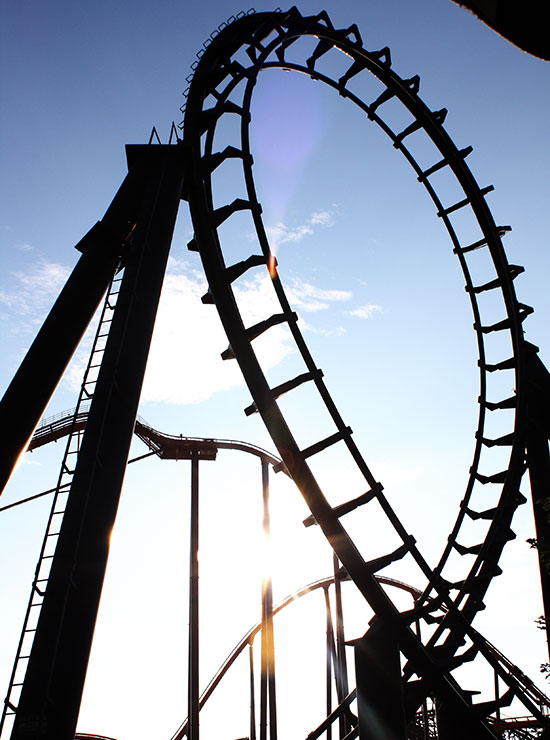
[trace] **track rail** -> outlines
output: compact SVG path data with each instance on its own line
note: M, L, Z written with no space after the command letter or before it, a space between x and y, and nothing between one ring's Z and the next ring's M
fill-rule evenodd
M192 453L199 452L204 459L212 459L218 449L229 449L241 451L257 456L272 466L280 466L281 460L264 449L242 441L166 434L155 429L142 418L137 417L135 434L151 449L151 453L162 459L191 459ZM31 451L85 429L88 412L84 402L77 407L42 419L27 448ZM480 634L479 640L485 652L493 656L502 673L506 673L514 684L538 707L542 716L550 714L550 701L523 672ZM238 642L208 683L200 697L199 706L201 711L231 667L247 647L252 645L257 635L262 629L262 621L253 625ZM310 583L284 598L273 609L274 616L304 597L320 589L328 590L336 581L333 575ZM408 593L416 603L424 596L422 590L391 577L377 575L376 580L383 585ZM498 720L492 725L500 730L521 727L540 727L540 720L532 716ZM180 740L188 735L188 720L186 719L172 736L172 740ZM76 733L75 740L93 739L102 740L115 740L107 736L82 733ZM340 571L339 578L343 581L350 581L346 571ZM136 461L143 459L139 456Z
M201 711L209 699L237 659L247 647L252 645L256 636L262 629L261 621L253 625L239 641L220 666L201 694L199 702ZM502 667L511 674L518 678L524 691L529 694L542 713L546 715L550 712L550 699L544 694L513 664L494 646L482 637L487 649L494 653ZM330 576L310 583L284 598L275 606L273 612L274 616L304 597L321 589L327 591L335 582L335 576ZM376 576L380 584L408 593L415 601L422 596L422 591L408 584L403 583L395 579L383 576ZM522 721L525 721L525 726L539 727L539 721L532 717L510 718L501 721L503 729L512 726L522 726ZM188 735L188 719L186 719L172 736L171 740L181 740ZM347 574L343 574L342 580L349 580Z
M192 453L198 452L201 458L214 458L219 449L229 449L242 451L255 455L273 466L280 466L281 460L259 446L237 440L222 439L213 437L207 438L168 434L155 429L142 417L138 416L135 426L134 433L153 453L162 459L190 459ZM32 451L44 445L68 435L75 430L81 431L85 430L88 414L88 409L80 407L62 412L42 420L29 443L28 451Z
M464 716L464 729L495 737L479 706L477 714L450 672L479 653L492 662L471 626L493 577L499 574L498 562L505 543L514 537L510 527L515 509L526 500L519 490L525 467L526 431L522 423L525 412L523 321L533 310L516 299L513 282L524 268L507 262L501 239L510 227L496 225L484 197L493 187L480 188L465 161L472 148L458 149L443 127L447 110L431 111L418 96L420 77L402 78L392 70L390 49L366 51L357 28L335 29L325 13L305 18L294 8L285 13L262 13L245 15L211 37L195 66L186 95L183 126L188 198L196 235L188 248L199 251L210 286L202 302L215 303L230 343L223 359L237 359L254 400L245 413L260 412L287 469L299 487L311 511L350 576L378 616L393 633L408 661L403 670L411 711L415 709L413 676L423 681L423 693L434 691L456 716ZM292 70L322 82L359 107L405 157L435 205L436 214L445 225L461 267L474 318L480 376L479 411L472 464L464 496L446 547L435 569L428 565L410 532L406 530L354 442L351 430L344 422L307 347L279 275L280 268L269 245L254 182L249 130L252 94L261 71L268 68ZM276 399L307 382L313 385L334 426L334 433L300 449ZM357 468L365 480L365 493L347 506L331 506L308 461L336 443L347 447L350 466ZM277 324L286 326L304 363L304 372L272 389L254 351L253 340ZM391 552L375 552L366 561L340 521L340 515L360 505L382 510L402 544ZM232 284L249 271L267 268L281 311L252 326L245 326ZM412 561L428 585L413 611L401 614L374 577L381 568L400 559ZM240 210L248 213L257 235L259 253L243 254L241 261L226 260L219 228ZM230 159L242 162L242 180L247 196L216 208L214 172ZM450 203L436 192L433 175L444 168L453 174L464 196ZM427 137L440 153L440 159L428 166L419 164L406 144L418 136ZM372 74L384 85L380 96L366 103L353 91L353 77ZM410 114L410 124L396 133L384 120L384 103L396 98ZM220 151L216 151L218 125L229 116L240 118L240 137ZM511 409L514 417L506 433L493 440L484 434L487 414L506 416ZM488 522L482 542L459 541L464 520ZM492 378L507 373L516 395L505 399L495 398ZM494 447L509 451L505 467L494 470L485 463L484 452ZM489 294L499 305L500 316L497 322L484 320L481 297ZM327 58L344 53L350 62L344 74L333 80ZM470 210L477 234L464 240L457 214ZM489 255L492 274L480 271L475 258L481 249ZM448 562L458 560L463 561L463 578L447 577ZM410 628L418 619L426 622L426 643L422 643ZM501 336L497 350L487 347L487 335ZM313 41L304 60L303 38ZM492 490L491 505L487 507L487 488Z

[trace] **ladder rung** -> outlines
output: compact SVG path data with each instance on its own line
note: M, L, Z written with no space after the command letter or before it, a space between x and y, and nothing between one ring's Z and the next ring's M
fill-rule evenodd
M261 213L261 206L258 204L251 204L250 201L241 198L237 198L230 204L226 205L214 210L211 216L214 227L217 228L225 221L237 211L252 210L257 213Z
M376 486L358 497L342 504L333 507L333 512L338 518L354 510L360 506L368 503L380 493L383 489L382 483L377 483ZM303 521L304 526L308 527L316 524L316 521L312 514Z
M494 516L498 509L498 507L494 507L480 512L478 512L467 507L464 508L465 512L471 519L475 521L480 519L485 520L493 520Z
M444 167L449 165L449 161L444 158L423 172L418 176L418 180L421 182L427 179L431 175L438 171ZM459 155L464 159L473 151L473 147L469 146L459 151Z
M478 473L475 474L475 478L484 485L490 483L500 484L505 482L508 471L509 470L505 470L498 473L496 473L490 476L485 476Z
M511 319L508 318L489 326L479 326L478 324L474 324L474 330L478 331L479 329L482 333L486 334L511 328ZM518 311L518 319L522 322L531 314L533 313L534 309L526 304L519 303L517 307Z
M225 277L228 283L232 283L250 269L256 267L267 264L267 258L263 255L250 255L247 259L230 266L225 269Z
M484 543L480 543L480 544L469 547L462 546L458 542L454 542L453 545L460 555L472 554L476 555L480 553Z
M394 96L394 92L388 88L381 93L378 98L371 103L368 107L368 114L371 119L373 114L379 106L388 101Z
M443 209L437 213L437 216L440 217L447 215L456 211L470 203L470 198L466 198L462 200L447 208ZM494 190L494 186L490 185L480 190L480 195L484 196L488 193ZM466 251L464 248L463 252Z
M416 131L422 128L422 124L419 120L415 120L400 133L395 138L393 146L398 148L405 138ZM447 114L448 110L444 108L431 114L432 120L439 125L443 124Z
M499 277L482 285L474 287L472 286L465 286L465 291L477 294L490 290L501 287L502 285ZM511 279L514 280L517 276L525 271L524 266L514 265L508 265Z
M365 69L366 69L365 63L360 59L355 59L346 71L343 76L340 77L338 81L338 88L344 88L348 81L353 77Z
M235 147L230 145L222 151L201 157L201 167L204 173L211 173L221 164L227 159L232 158L243 158L243 152ZM252 159L250 155L249 159Z
M482 364L478 362L486 371L491 372L510 369L515 369L516 365L516 361L514 357L512 357L499 363L493 364Z
M462 253L462 254L479 249L487 245L488 242L486 237L485 237L465 247L459 247L452 250L456 253ZM507 233L511 231L511 226L506 225L506 226L497 227L497 232L500 239Z
M330 39L326 38L320 38L312 54L306 61L306 65L309 71L313 71L315 67L315 61L335 46L335 42Z
M351 435L352 431L350 427L346 427L343 431L339 431L301 451L301 456L305 459L309 458L309 457L322 451L333 444L334 444ZM281 472L286 467L284 461L272 466L275 473Z
M482 442L485 446L489 447L498 446L506 446L513 445L515 437L514 433L509 433L511 434L501 436L501 437L494 439L482 438Z
M314 371L302 374L270 390L275 400L282 395L294 389L302 384L311 380L320 379L323 377L323 372L319 369L314 370ZM245 414L248 416L258 411L256 404L254 403L244 409Z
M221 105L217 105L209 109L203 111L200 117L200 130L201 134L207 131L209 127L215 123L224 113L235 113L241 115L244 113L243 108L232 102L232 101L227 100Z
M352 435L352 431L350 427L345 427L345 428L314 444L303 450L302 451L302 456L306 459L322 451L328 447Z
M298 318L296 313L292 312L289 317L286 313L274 314L269 318L254 325L246 330L247 340L252 341L270 328L279 324L291 321L297 321ZM220 354L223 360L227 360L234 359L235 357L232 347L230 346Z
M505 409L512 409L516 407L517 403L517 396L513 396L506 399L504 399L498 402L493 402L485 401L485 407L491 411Z
M366 570L370 573L373 574L386 567L390 564L401 559L409 552L411 547L415 544L415 538L409 535L408 540L394 551L388 554L372 560L365 563Z

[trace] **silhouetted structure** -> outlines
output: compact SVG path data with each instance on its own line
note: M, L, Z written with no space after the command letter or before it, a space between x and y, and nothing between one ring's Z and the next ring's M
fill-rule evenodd
M416 736L417 716L422 712L427 735L434 705L440 740L501 738L500 709L517 697L540 726L547 722L539 705L472 626L492 578L500 573L498 562L505 543L514 537L510 527L515 509L526 500L519 490L525 469L529 468L539 539L547 538L548 522L538 502L547 496L550 473L548 450L549 377L534 346L524 341L522 323L533 310L516 299L513 282L524 268L508 264L500 238L510 229L495 224L484 197L493 187L480 188L465 161L471 149L458 150L444 129L446 110L432 111L419 99L419 76L403 79L392 70L390 49L366 51L357 26L335 30L326 13L304 18L295 8L287 12L242 14L213 33L195 63L184 109L183 140L176 135L171 144L127 147L129 174L107 213L78 246L83 256L0 404L0 425L9 419L13 444L4 456L3 485L8 478L105 290L110 289L101 324L109 331L97 335L90 368L100 364L99 375L86 376L79 402L92 399L84 433L68 451L59 486L69 494L52 516L61 522L55 554L40 556L50 562L34 584L40 616L22 639L35 635L17 703L8 697L8 709L14 716L12 738L73 739L119 494L135 424L142 380L179 200L188 200L196 235L188 247L200 252L210 289L202 301L216 305L230 343L222 358L238 360L254 401L245 412L261 414L283 461L275 467L286 470L299 487L311 511L311 522L320 526L344 570L376 614L356 652L359 717L355 725L343 682L328 724L341 717L341 737L374 738L380 726L388 740ZM252 95L259 71L269 68L296 70L324 83L359 107L405 157L433 201L461 265L474 316L480 368L479 418L473 462L457 519L438 565L432 569L399 519L354 443L352 433L341 417L302 336L278 275L278 268L267 239L254 184L248 128ZM276 399L309 382L332 420L333 432L302 449L296 442ZM332 507L307 461L338 443L346 447L350 464L363 476L366 492L346 503ZM280 323L287 326L304 363L304 372L271 389L251 344L258 336ZM339 520L362 505L375 508L387 518L401 544L392 551L375 552L367 562ZM250 327L243 323L232 286L242 275L267 268L282 310ZM429 584L409 611L401 612L381 585L376 573L391 563L406 558ZM238 211L248 212L256 230L259 250L225 260L220 227ZM496 677L495 700L474 704L470 688L460 686L452 671L474 658L489 664ZM215 208L213 173L231 158L240 161L246 197ZM198 740L197 635L191 636L189 737ZM239 139L219 152L215 147L217 126L230 115L241 120ZM455 177L462 196L451 203L437 193L431 176L444 169ZM421 164L406 145L412 135L426 137L440 153L438 161ZM486 417L511 409L516 411L507 432L495 440L484 435ZM353 77L373 74L384 88L375 100L366 103L353 89ZM393 98L403 105L412 122L396 133L384 119L384 104ZM461 525L466 518L488 522L486 538L480 542L463 542ZM489 290L495 296L502 314L495 323L485 323L477 296ZM267 675L263 719L270 713L270 740L276 737L274 676ZM491 396L492 373L507 373L516 393L506 400ZM504 469L485 470L483 451L497 446L509 451ZM497 356L487 351L485 336L497 332L507 335L510 355ZM458 553L469 563L460 581L447 579L448 561ZM470 209L477 234L466 242L456 215ZM345 74L333 80L326 58L343 53L348 61ZM482 279L471 255L485 249L494 272ZM491 506L479 509L479 487L491 490ZM313 38L313 51L304 59L303 45L294 43L305 37ZM273 613L268 587L264 593L266 620ZM548 602L548 577L543 569L543 601ZM196 478L200 451L190 452ZM383 682L371 676L385 667ZM266 738L266 722L261 723L260 740ZM263 640L269 641L270 627L266 621ZM199 603L191 591L193 609Z

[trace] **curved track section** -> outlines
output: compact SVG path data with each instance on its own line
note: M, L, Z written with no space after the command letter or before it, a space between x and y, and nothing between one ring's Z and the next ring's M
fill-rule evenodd
M130 460L135 462L154 454L161 459L191 459L192 453L198 453L204 459L214 459L219 449L228 449L246 452L254 455L273 466L280 466L281 460L262 448L242 441L213 438L205 438L166 434L155 429L142 418L138 417L134 433L152 451L148 454ZM76 430L83 431L86 426L88 411L86 404L78 408L67 410L41 420L29 444L28 450L32 451L47 444L68 436ZM541 715L546 716L550 708L550 701L517 666L510 661L493 645L479 634L478 639L487 653L493 656L501 672L509 676L509 682L516 682L522 692L539 710ZM247 647L252 645L262 626L261 621L253 625L239 641L210 680L200 696L199 705L201 711L231 667ZM274 616L304 597L320 589L328 590L336 582L333 575L308 584L286 597L273 608ZM409 594L416 603L425 596L420 589L387 576L377 575L376 580L380 585L393 588ZM539 721L531 716L496 721L492 726L504 730L517 727L539 727ZM83 733L77 733L74 740L115 740L107 736ZM180 740L188 735L188 719L186 719L172 736L172 740ZM334 716L355 697L355 688L340 707L335 710ZM340 571L339 579L349 582L349 575L344 571ZM507 704L511 700L508 693Z
M522 322L533 310L517 300L512 282L524 269L508 263L500 239L509 228L496 226L484 197L493 187L480 188L465 161L472 148L458 150L443 127L447 110L431 111L418 96L420 81L417 75L404 80L392 70L390 49L367 51L356 26L336 30L325 13L305 18L294 8L287 12L247 14L214 34L199 55L186 94L184 133L188 197L196 236L188 248L199 251L210 286L203 302L215 303L231 345L221 357L238 360L254 401L246 413L259 411L289 472L299 487L311 511L350 576L407 657L404 673L409 714L419 705L417 697L433 691L455 716L464 716L464 730L482 732L477 723L484 710L472 711L466 694L461 691L450 672L479 653L494 663L470 627L492 578L499 573L498 561L505 543L514 537L510 525L516 507L525 501L519 489L525 466L525 431L521 424L524 408ZM292 70L322 82L359 107L405 157L435 205L436 214L444 222L463 273L472 308L479 356L480 383L478 428L470 474L457 519L437 567L431 568L423 557L412 534L405 529L353 440L352 432L341 417L302 336L279 275L279 267L269 246L254 183L249 131L251 98L260 71L269 68ZM276 399L306 383L312 384L331 419L334 432L300 448ZM365 479L365 493L347 504L331 505L308 461L335 444L345 445L350 463ZM277 386L270 387L253 347L253 340L276 325L286 325L303 360L304 372ZM360 506L378 507L393 528L400 544L390 552L375 552L365 558L342 525L340 516ZM267 268L281 311L254 325L245 326L232 284L249 271ZM428 585L413 611L401 614L376 581L375 572L400 559L412 561ZM220 227L238 211L248 212L258 238L259 252L226 259ZM247 195L219 207L214 193L215 172L236 158L242 165L242 182ZM394 98L402 104L411 121L397 133L384 121L384 104ZM376 77L382 88L377 98L366 103L353 90L353 79L366 74ZM454 176L462 196L449 203L435 190L436 173L444 170ZM419 137L427 138L439 153L438 160L425 164L416 160L409 144ZM217 151L218 131L235 115L241 125L235 142ZM484 434L487 414L500 414L508 423L508 431L494 440ZM487 523L482 542L460 540L464 520ZM503 399L497 396L492 378L506 374L516 395ZM333 80L327 58L344 54L348 65L344 74ZM494 470L485 453L494 448L504 452L505 463ZM423 644L410 628L418 620L424 620L428 637ZM447 577L450 560L456 573L456 559L464 561L461 579ZM484 318L485 297L491 302L491 320ZM484 736L494 736L483 719ZM468 228L462 227L465 212L469 214ZM491 505L487 507L487 489L492 490ZM494 346L487 338L498 336Z
M252 444L236 440L220 439L212 437L208 438L166 434L155 429L138 415L134 430L135 435L150 449L151 453L162 459L190 459L193 452L198 454L201 459L215 459L217 451L221 449L239 450L256 456L273 466L281 465L281 460L262 448ZM86 427L88 415L88 407L71 409L43 419L38 426L28 446L28 451L32 451L44 445L69 435L73 431L83 431Z
M237 644L218 669L200 696L199 704L201 711L231 667L247 647L252 645L262 626L261 621L253 625ZM532 700L539 708L541 712L546 713L550 710L550 699L544 694L513 664L489 642L481 638L489 651L493 652L503 669L518 679L522 686L523 691L530 696ZM274 616L304 597L320 589L327 591L335 582L334 575L313 582L291 594L274 607L273 612ZM422 596L422 592L414 587L391 578L381 576L377 576L378 583L409 593L415 601ZM186 719L172 736L171 740L181 740L188 735L188 719ZM505 729L521 722L521 718L500 722ZM529 718L535 727L539 726L536 720ZM345 573L342 580L349 580ZM351 694L356 694L354 689Z

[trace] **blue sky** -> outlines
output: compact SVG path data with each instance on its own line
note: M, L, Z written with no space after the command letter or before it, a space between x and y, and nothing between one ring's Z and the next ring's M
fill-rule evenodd
M449 240L427 196L398 152L347 103L307 78L266 72L255 93L252 126L256 176L267 225L307 340L364 454L431 563L438 557L454 518L472 455L478 390L472 317ZM165 142L173 120L178 124L186 75L202 43L219 23L242 8L218 1L187 9L183 3L38 2L5 0L0 11L1 156L0 239L0 379L4 389L78 255L72 247L103 214L125 174L124 144L146 142L154 124ZM323 4L337 27L357 22L367 49L391 46L393 66L402 77L422 76L421 94L431 109L449 108L445 126L460 147L474 146L469 163L480 185L496 185L488 200L497 222L514 227L504 242L510 262L527 267L515 283L520 299L536 308L526 323L527 334L550 364L547 213L550 188L550 66L513 47L449 0L331 2ZM119 515L79 729L125 738L169 737L185 714L185 587L187 467L156 461L130 468ZM197 256L185 250L193 231L183 203L174 241L140 413L161 431L243 439L273 449L257 417L246 419L241 411L250 402L236 365L218 360L227 343L213 308L199 303L206 286ZM206 515L201 558L204 613L204 681L257 617L257 589L248 585L256 560L259 473L253 463L226 453L202 475ZM502 651L536 679L545 648L532 622L538 616L536 562L524 541L532 533L527 505L515 525L518 536L504 555L505 575L496 581L478 625ZM0 651L0 694L7 678L44 525L47 501L2 514L2 601L9 604ZM300 528L304 507L291 486L277 480L273 506L282 548L274 591L279 596L328 571L331 562L316 534ZM22 464L5 495L5 503L53 486L62 445L51 445ZM284 330L274 330L259 348L276 382L288 378L295 358ZM87 342L49 405L52 414L74 405ZM242 284L239 299L252 322L264 317L269 303L261 279ZM303 405L288 409L305 440L319 421L304 396ZM238 218L226 237L247 245L251 231ZM233 199L233 182L221 181L218 198ZM346 479L336 458L331 472L336 486ZM308 732L315 721L315 709L299 729ZM321 7L306 1L299 6L305 15ZM507 605L511 592L518 607L512 612ZM233 521L231 533L219 523ZM294 718L290 697L286 716ZM273 9L259 2L255 10Z

